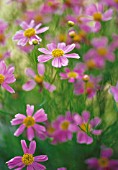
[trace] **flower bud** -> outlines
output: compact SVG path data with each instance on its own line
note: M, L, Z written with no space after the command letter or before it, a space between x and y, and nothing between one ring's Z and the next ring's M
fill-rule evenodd
M88 82L90 79L90 78L87 74L85 75L84 75L82 79L83 79L84 82Z
M75 26L74 25L74 22L72 21L68 21L68 25L71 27Z

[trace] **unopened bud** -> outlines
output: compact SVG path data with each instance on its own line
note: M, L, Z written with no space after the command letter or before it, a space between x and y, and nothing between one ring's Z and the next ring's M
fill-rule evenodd
M39 43L38 40L34 40L32 41L33 45L37 45Z
M70 31L69 34L69 35L72 39L76 34L75 31Z
M88 82L90 79L91 78L87 75L84 75L82 79L83 79L84 82Z
M75 26L74 25L74 22L72 21L68 21L68 25L71 27Z

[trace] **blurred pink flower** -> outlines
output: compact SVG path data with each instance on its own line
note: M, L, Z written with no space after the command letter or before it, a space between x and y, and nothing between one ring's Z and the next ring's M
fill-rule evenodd
M47 168L43 165L39 163L41 162L44 162L48 160L48 159L47 155L34 156L33 154L34 154L36 147L36 143L35 141L31 141L28 149L26 142L24 141L26 140L21 140L21 142L22 148L24 153L23 156L17 156L13 158L7 162L6 162L8 166L9 169L14 169L14 168L18 170L21 170L25 168L23 167L27 167L27 170L44 170Z
M85 53L84 60L89 69L94 68L103 68L105 64L106 59L107 60L113 62L115 60L115 56L113 52L113 48L112 50L110 46L108 46L108 38L106 37L99 37L101 38L96 38L92 39L92 42L91 42L94 48L90 49L86 54Z
M96 94L96 93L100 88L99 82L100 82L102 78L100 76L96 77L94 77L91 75L90 74L89 79L86 83L84 80L79 80L75 82L74 87L74 93L77 95L86 94L88 98L93 98Z
M81 116L77 113L73 115L73 117L74 123L69 126L69 129L73 132L77 132L77 142L83 144L81 143L91 144L93 141L92 134L95 135L100 135L102 131L103 130L97 130L96 127L101 123L101 119L97 117L94 117L96 118L90 120L90 113L87 111L83 111L82 114L82 116Z
M85 68L86 66L82 63L78 63L78 65L77 63L75 67L72 71L68 68L65 68L65 73L60 73L61 79L68 79L68 82L73 83L78 79L82 79L82 78L84 74Z
M111 155L112 157L113 152L111 148L108 148L104 146L102 146L101 151L100 158L96 159L98 158L90 158L85 161L88 165L89 168L95 170L118 170L118 160L110 160Z
M5 37L5 32L8 26L8 25L5 21L1 20L0 21L0 45L5 45L6 35Z
M110 92L113 96L115 101L118 102L118 81L116 85L117 86L111 86L110 88Z
M1 87L2 87L7 90L7 91L11 93L15 93L15 90L14 92L13 88L10 87L9 84L14 83L16 80L13 74L13 73L15 69L13 66L9 66L7 69L5 62L4 61L0 61L0 83Z
M35 73L32 69L28 68L26 70L26 75L32 79L30 80L25 84L22 86L23 90L28 91L33 90L31 89L35 88L36 85L39 85L40 89L40 93L41 92L43 87L49 91L49 92L53 92L56 88L55 86L49 83L44 81L44 76L45 68L44 64L40 64L40 63L37 65L38 75L36 74Z
M67 168L61 167L63 168L59 168L56 170L67 170Z
M118 0L101 0L102 2L103 3L104 3L109 6L111 7L115 7L114 8L118 9Z
M38 28L43 24L39 23L39 24L35 26L35 22L36 21L32 20L31 21L29 24L25 22L25 21L20 24L20 25L24 30L17 31L13 38L13 40L18 41L18 43L16 44L23 46L25 46L28 42L31 46L33 43L33 41L41 42L42 40L37 34L43 33L44 32L48 30L50 28L48 27L44 27L40 29Z
M19 113L15 115L15 117L16 118L12 119L11 123L13 126L16 125L20 125L18 129L15 131L14 135L17 136L21 135L25 129L26 127L27 131L27 137L30 142L34 137L35 133L39 138L41 138L45 135L42 134L46 131L46 128L43 126L38 123L40 123L45 122L47 119L47 113L46 115L43 109L37 110L35 114L32 117L32 115L34 111L34 106L32 105L27 105L26 112L27 116L24 115Z
M47 45L48 50L44 48L39 48L38 50L43 53L44 53L43 55L39 55L38 58L38 62L46 62L51 59L53 59L52 62L52 66L57 67L59 68L63 66L67 66L68 64L68 59L66 58L74 58L78 59L80 58L78 54L74 53L70 54L66 54L71 51L75 48L75 44L67 45L67 47L65 43L58 43L57 47L56 44L52 43L50 44Z
M7 51L3 53L0 53L0 61L4 60L10 57L10 53L11 52Z
M105 8L103 4L102 3L98 3L96 4L92 4L87 7L86 8L85 13L85 17L82 19L85 23L90 29L90 31L94 32L98 32L101 28L101 21L107 21L112 19L113 10L111 9L109 9L105 11ZM86 29L85 31L87 31Z

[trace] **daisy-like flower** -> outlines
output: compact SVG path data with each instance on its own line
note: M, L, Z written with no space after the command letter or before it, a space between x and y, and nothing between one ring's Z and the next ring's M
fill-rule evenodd
M0 61L0 83L1 87L2 87L7 90L7 91L11 93L15 93L15 90L14 92L13 88L10 87L9 84L14 83L16 80L13 73L15 69L13 66L9 66L7 69L5 62L4 61Z
M43 155L35 156L33 155L36 149L36 143L35 141L31 141L29 147L27 145L25 141L26 140L21 140L21 142L22 148L24 153L23 156L17 156L13 158L7 162L6 162L8 166L9 169L13 169L20 170L24 169L25 166L27 169L28 170L44 170L47 168L43 165L39 163L41 162L44 162L48 160L48 159L47 155Z
M67 53L71 51L75 48L75 44L67 45L67 47L65 43L58 43L57 47L56 44L52 43L47 45L48 50L44 48L39 48L38 50L43 53L44 53L43 55L39 55L38 58L38 62L46 62L51 59L53 59L52 62L52 66L57 67L59 68L63 66L67 66L68 64L68 59L66 58L74 58L78 59L80 58L78 54L74 53L68 54Z
M108 9L106 12L104 9L104 5L102 3L98 3L96 4L92 4L87 7L85 13L86 17L82 19L86 24L86 25L90 27L90 31L96 32L100 30L101 28L101 21L107 21L112 19L112 15L113 11L112 9Z
M103 2L107 5L115 8L118 9L118 0L100 0Z
M112 156L113 152L114 151L110 148L108 148L104 146L103 147L102 145L101 150L100 158L96 159L98 158L90 158L85 161L88 165L89 168L95 170L118 170L118 160L111 160L110 157Z
M113 96L115 101L118 102L118 81L116 85L117 86L111 86L109 91Z
M41 121L41 123L46 121L47 119L47 113L46 115L43 109L41 109L37 110L35 114L33 115L32 115L34 111L34 106L32 105L27 105L26 112L27 116L24 115L19 113L15 115L15 117L16 118L12 119L11 124L14 125L20 125L19 127L14 134L16 136L18 136L22 134L26 127L27 131L27 137L30 142L34 137L35 133L39 138L42 138L43 134L46 130L44 126L39 124Z
M77 64L73 70L72 72L69 68L65 68L65 73L60 73L61 79L68 79L68 82L73 83L78 79L82 79L85 69L85 65L82 63L78 63L80 64Z
M40 63L37 65L38 73L39 74L35 74L33 70L29 68L26 69L26 72L27 76L31 78L31 80L30 80L25 84L22 86L23 90L28 91L32 90L36 85L39 85L40 89L40 91L41 91L43 87L49 91L49 92L53 92L56 88L55 86L49 83L44 81L44 76L45 68L44 64L40 64Z
M25 22L25 21L20 24L20 26L21 26L23 30L17 31L13 38L13 40L18 41L18 43L16 44L23 46L25 46L28 42L31 46L35 40L36 41L38 42L38 43L42 41L42 40L37 34L43 33L44 32L48 30L50 28L48 27L44 27L39 29L39 27L43 24L39 23L39 24L35 26L35 22L36 21L32 20L31 21L29 24Z
M90 120L90 113L88 111L84 111L83 110L82 115L81 117L80 115L76 113L76 115L75 113L73 117L74 121L74 124L71 124L69 128L72 132L77 132L77 142L83 144L81 143L90 144L93 142L92 134L95 135L100 135L102 131L103 130L97 130L96 127L101 123L101 119L97 117L93 118L95 119Z

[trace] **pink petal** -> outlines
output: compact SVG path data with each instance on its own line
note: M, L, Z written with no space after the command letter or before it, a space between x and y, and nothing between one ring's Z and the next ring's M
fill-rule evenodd
M58 44L57 48L60 49L64 50L66 45L65 43L58 43Z
M56 86L53 85L47 82L44 82L43 84L46 89L50 92L54 92L52 91L56 90Z
M34 105L30 105L28 103L27 106L26 110L27 116L32 116L32 115L34 111Z
M48 30L50 28L48 27L44 27L36 31L37 35L38 34L42 33Z
M25 140L21 140L22 150L23 148L24 153L28 153L28 148L26 143Z
M26 91L30 91L31 90L36 86L36 82L33 80L29 80L27 83L22 86L22 89Z
M30 142L34 137L34 131L32 127L28 127L30 128L27 128L27 137Z
M90 113L87 111L83 111L82 116L83 119L86 124L88 122L90 117Z
M38 122L43 122L47 120L47 113L46 115L44 109L41 109L37 111L34 115L35 121Z
M34 78L36 74L35 73L31 68L27 68L26 71L26 75L29 77Z
M52 61L52 66L57 67L55 68L60 68L62 66L60 58L54 58Z
M19 25L25 30L29 28L28 24L24 21Z
M36 162L35 162L31 165L33 166L35 170L45 170L47 168L45 166L40 164Z
M14 88L11 88L8 84L4 83L1 85L1 86L7 90L7 91L11 93L15 93L16 92L12 89Z
M36 142L35 141L31 141L29 147L29 152L27 153L34 154L36 147Z
M38 66L38 74L42 76L43 76L45 71L45 67L44 64L39 63Z
M47 48L50 49L48 50L52 52L55 48L56 50L56 45L53 43L49 44L48 43Z
M46 128L43 126L38 124L36 124L32 127L38 132L41 132L39 131L44 132L46 131Z
M50 55L51 53L51 52L44 48L38 48L39 51L45 54Z
M74 58L79 59L81 57L77 54L74 53L70 54L65 54L64 56L68 58Z
M38 58L38 62L46 62L51 59L52 59L52 56L50 55L39 55Z
M75 48L75 44L70 44L72 45L67 45L64 49L64 53L67 53L71 51Z
M35 156L34 159L36 162L43 162L48 160L48 159L47 155L41 155L39 156Z
M18 136L22 134L25 128L24 124L21 124L23 125L19 125L21 126L15 131L14 136Z
M103 21L107 21L112 19L113 9L110 9L106 11L103 15Z

